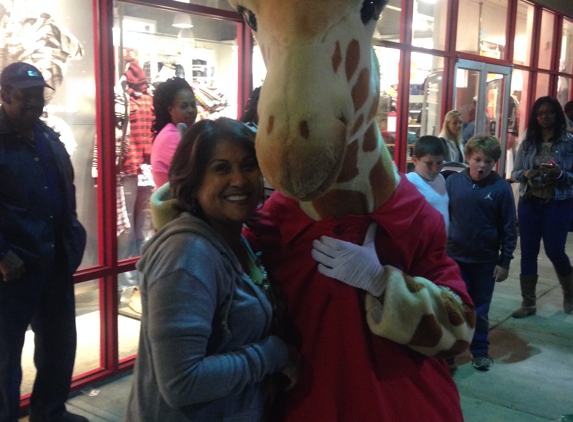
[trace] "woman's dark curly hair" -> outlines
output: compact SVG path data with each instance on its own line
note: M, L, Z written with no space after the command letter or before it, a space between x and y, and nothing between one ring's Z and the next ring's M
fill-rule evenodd
M178 92L183 89L187 89L194 94L192 89L186 80L178 77L173 77L158 85L154 92L153 103L155 118L152 125L153 139L167 124L172 122L171 116L169 112L168 107L172 106Z
M181 140L176 150L168 173L170 185L173 195L177 199L179 211L187 211L200 218L205 218L196 199L197 193L203 181L205 173L218 141L224 140L236 142L248 154L256 157L255 150L254 133L241 122L228 118L222 117L216 120L202 120L196 123L189 129Z
M554 139L559 139L564 132L566 132L566 126L565 115L558 100L551 96L545 96L537 99L533 105L530 111L526 137L524 141L524 146L531 147L534 143L539 151L542 141L542 129L537 119L537 114L542 105L547 104L552 108L555 114L554 121Z

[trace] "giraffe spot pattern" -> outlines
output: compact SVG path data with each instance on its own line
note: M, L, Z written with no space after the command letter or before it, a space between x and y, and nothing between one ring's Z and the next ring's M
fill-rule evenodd
M267 129L267 134L271 134L274 128L274 124L275 118L272 114L270 117L269 115Z
M467 304L463 304L463 309L466 321L470 327L470 328L474 329L476 325L476 316L475 309Z
M434 315L429 314L422 317L408 345L412 347L435 347L439 342L442 337L442 329L440 324Z
M332 62L334 73L337 73L338 70L342 61L342 55L340 47L340 43L337 41L336 43L335 50L334 54L332 58Z
M359 174L359 170L357 166L358 160L358 140L355 140L347 146L346 152L340 173L337 180L338 183L348 182L354 178Z
M452 346L448 350L444 350L437 353L435 357L442 359L452 358L459 355L469 348L470 343L464 340L456 340Z
M366 132L364 136L363 143L363 152L372 152L377 148L378 144L377 130L377 126L376 122L372 122Z
M321 197L313 201L312 202L313 207L321 219L332 217L340 219L349 214L365 214L367 209L367 198L363 193L356 191L351 191L338 189L334 189L329 191Z
M364 121L364 117L361 113L358 118L357 118L351 131L350 138L352 138L362 126Z
M352 40L349 44L346 51L345 69L346 73L347 80L350 81L350 80L356 71L360 60L360 43L356 40Z
M456 301L453 297L442 291L441 296L448 318L449 322L454 326L459 326L465 323L465 319L462 313L463 309Z
M370 81L370 70L366 68L361 70L356 83L352 89L352 96L354 107L355 112L359 110L364 104L369 97Z
M304 120L299 123L299 132L302 138L307 139L309 138L309 131L308 122L305 120Z
M409 292L412 293L417 293L425 288L424 284L415 281L414 278L405 274L404 277L405 282Z
M369 180L372 191L373 205L375 210L391 197L395 189L391 160L388 155L387 150L383 149L382 152L386 151L388 167L387 169L382 162L382 157L380 157L370 172L369 176Z

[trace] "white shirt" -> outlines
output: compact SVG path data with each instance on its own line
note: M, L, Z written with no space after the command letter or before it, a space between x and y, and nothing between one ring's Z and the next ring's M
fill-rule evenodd
M443 215L447 234L449 227L449 197L446 190L446 182L444 178L441 174L432 181L427 181L414 172L410 172L406 176L410 182L414 184L418 190L435 209Z

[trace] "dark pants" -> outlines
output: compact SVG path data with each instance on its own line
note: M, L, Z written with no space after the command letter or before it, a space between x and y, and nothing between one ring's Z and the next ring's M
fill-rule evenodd
M75 302L72 276L53 275L49 276L28 273L18 281L0 282L0 422L16 422L18 418L20 391L22 377L21 358L26 331L29 323L35 335L34 361L37 371L30 402L30 411L37 417L49 420L65 411L65 402L69 394L76 349Z
M571 263L565 252L565 247L569 228L573 213L573 199L558 201L553 200L547 201L531 199L527 200L520 199L518 206L518 214L520 234L521 258L521 275L538 275L538 268L537 261L540 250L541 238L543 241L546 255L552 263L557 273L561 275L567 275L571 273Z
M497 263L465 263L456 261L461 271L462 278L466 285L469 294L474 304L476 312L476 326L473 338L470 346L470 350L474 357L488 354L490 342L488 338L489 328L489 320L488 316L495 284L495 279L493 275Z

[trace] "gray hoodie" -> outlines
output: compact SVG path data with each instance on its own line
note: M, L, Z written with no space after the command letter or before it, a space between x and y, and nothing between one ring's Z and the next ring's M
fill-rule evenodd
M264 293L243 271L235 255L217 232L205 222L184 212L181 216L166 224L143 248L137 267L143 274L141 293L143 310L138 354L135 366L133 383L125 421L210 421L254 422L262 419L265 376L283 368L288 360L287 348L277 336L268 336L272 314L271 306Z

